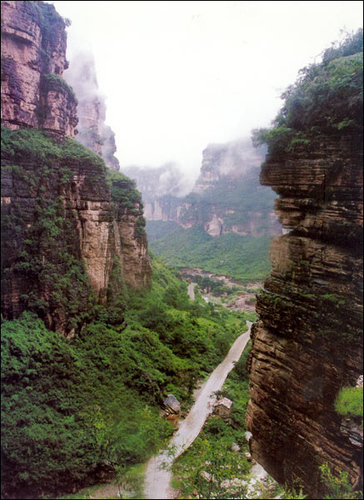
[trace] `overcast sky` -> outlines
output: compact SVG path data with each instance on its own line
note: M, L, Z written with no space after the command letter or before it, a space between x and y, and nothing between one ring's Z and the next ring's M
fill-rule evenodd
M197 176L201 165L202 150L210 143L223 143L250 135L253 128L268 126L282 105L280 94L291 84L295 82L299 69L319 60L320 53L340 37L340 30L354 31L362 25L363 5L360 1L86 1L51 1L62 16L70 19L72 23L68 30L68 59L72 65L72 54L80 48L90 50L94 53L99 88L106 98L107 112L106 121L116 133L117 153L122 168L131 164L158 166L171 161Z

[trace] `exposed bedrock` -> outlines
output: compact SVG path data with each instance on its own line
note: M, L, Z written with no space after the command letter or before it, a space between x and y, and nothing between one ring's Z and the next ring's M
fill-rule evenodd
M253 436L251 447L254 458L279 481L292 484L297 477L311 495L323 494L318 467L327 462L334 475L346 470L352 484L357 486L362 483L362 445L349 437L343 426L343 419L335 410L334 404L340 388L354 385L362 371L362 289L363 267L362 253L363 195L362 147L361 138L345 137L341 139L326 137L298 153L279 157L268 157L261 170L261 183L272 187L280 197L276 202L276 212L284 228L291 229L289 233L274 239L270 253L273 270L257 300L258 320L252 331L252 349L248 363L250 374L250 400L246 417L247 425Z
M66 58L66 22L56 11L53 5L38 1L1 1L2 58L1 86L1 122L6 128L2 137L2 314L5 319L15 319L24 309L33 308L41 312L47 321L47 326L68 334L72 317L78 319L89 306L88 300L89 286L99 301L105 303L109 299L108 293L113 267L118 262L118 284L140 288L151 284L151 265L148 256L142 202L133 182L124 176L107 180L107 170L102 159L70 138L75 136L78 119L76 113L77 102L74 92L61 76L68 65ZM113 134L107 129L105 147L112 149Z
M62 18L55 10L53 5L37 1L32 2L24 1L1 1L1 52L2 56L1 71L1 123L13 129L27 127L40 128L74 137L77 133L75 129L78 122L76 112L77 101L71 89L62 78L63 71L69 66L66 60L66 24Z

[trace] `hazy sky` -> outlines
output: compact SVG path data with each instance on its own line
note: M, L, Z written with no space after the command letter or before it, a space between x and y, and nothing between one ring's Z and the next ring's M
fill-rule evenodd
M79 48L89 48L94 54L99 87L106 98L107 112L106 121L115 132L121 167L133 164L158 166L170 161L175 162L184 170L198 174L201 164L201 152L209 143L230 141L250 135L252 129L269 125L282 105L280 94L289 85L295 82L299 69L319 60L320 53L340 37L340 30L353 31L362 25L363 5L361 1L95 1L72 1L52 1L61 16L71 19L72 24L68 29L68 59L72 65L72 54Z

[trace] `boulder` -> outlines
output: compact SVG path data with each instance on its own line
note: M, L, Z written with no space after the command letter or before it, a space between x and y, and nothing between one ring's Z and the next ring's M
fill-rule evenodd
M167 415L169 415L174 414L179 415L181 411L181 406L179 402L176 397L172 394L168 394L167 398L164 400L163 405L164 410Z

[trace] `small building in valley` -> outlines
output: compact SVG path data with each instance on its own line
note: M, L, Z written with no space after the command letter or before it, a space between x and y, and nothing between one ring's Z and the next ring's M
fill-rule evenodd
M214 414L223 418L227 418L229 417L231 412L232 402L231 400L225 397L224 398L217 400L214 404L214 408L213 412Z

